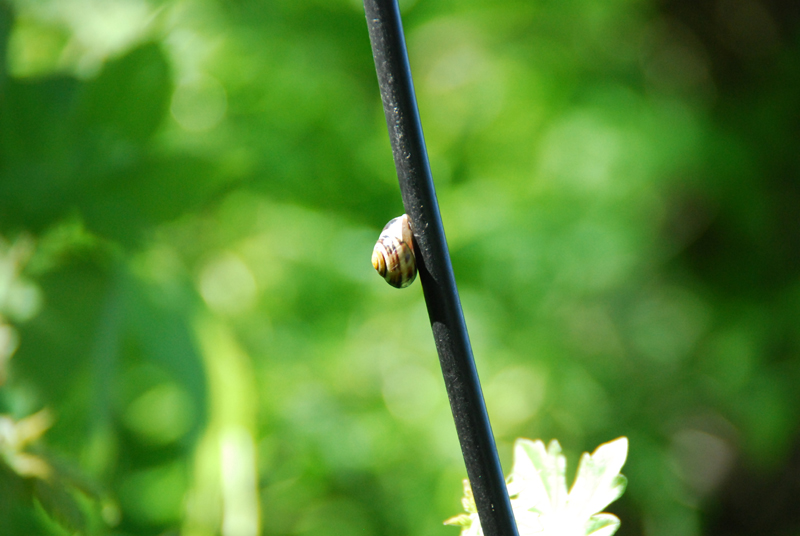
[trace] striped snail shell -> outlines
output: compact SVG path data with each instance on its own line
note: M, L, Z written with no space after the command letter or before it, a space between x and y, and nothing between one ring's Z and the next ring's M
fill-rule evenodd
M372 264L381 276L392 286L398 288L404 288L410 285L416 277L417 272L413 244L413 237L408 216L405 214L391 220L383 229L373 251L372 258Z

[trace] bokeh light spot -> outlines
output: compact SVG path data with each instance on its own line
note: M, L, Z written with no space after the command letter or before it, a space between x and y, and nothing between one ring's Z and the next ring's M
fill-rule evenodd
M123 417L126 426L150 444L162 445L172 443L184 436L191 427L194 421L194 414L192 402L188 394L176 384L170 383L164 383L149 390L133 401L126 410Z
M202 132L210 130L219 124L226 115L227 107L227 94L224 87L216 78L206 75L197 77L190 81L179 84L174 91L170 110L175 121L184 129L191 132Z
M430 370L417 365L407 365L390 369L385 376L382 392L385 403L391 414L398 419L410 422L420 422L430 415L435 408L441 386L441 382L436 379Z
M257 291L255 279L248 265L236 255L229 253L212 260L205 265L201 271L199 285L202 297L211 309L222 314L237 314L250 310L255 303Z
M544 378L529 367L521 366L512 366L502 370L488 383L485 389L487 405L491 412L491 421L496 434L501 435L513 426L523 423L533 417L538 411L544 400L546 383Z

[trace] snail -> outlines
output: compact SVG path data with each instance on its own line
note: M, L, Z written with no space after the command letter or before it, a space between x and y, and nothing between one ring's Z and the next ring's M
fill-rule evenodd
M381 276L392 286L398 288L404 288L410 285L416 277L417 271L413 243L413 237L408 216L405 214L389 221L383 229L373 251L372 258L372 264Z

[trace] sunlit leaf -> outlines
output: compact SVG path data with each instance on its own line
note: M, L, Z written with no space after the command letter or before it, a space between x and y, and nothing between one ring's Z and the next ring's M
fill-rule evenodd
M619 473L627 456L628 441L624 436L598 447L593 454L583 453L575 481L568 494L565 480L566 460L557 441L553 439L546 451L543 442L520 438L515 443L513 468L508 480L508 489L512 507L520 536L536 535L543 536L612 536L620 525L620 520L611 514L598 512L623 494L627 480ZM472 494L467 481L465 481L465 496L462 502L467 513L447 520L445 524L462 526L462 536L483 534L476 525L480 524Z
M591 454L585 453L581 456L575 482L572 487L569 494L569 508L577 516L590 515L600 511L623 494L627 483L626 478L619 473L627 458L628 439L623 437L600 446Z

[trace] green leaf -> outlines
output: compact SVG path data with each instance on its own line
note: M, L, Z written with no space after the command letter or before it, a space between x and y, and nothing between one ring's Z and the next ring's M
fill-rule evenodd
M77 501L67 488L58 483L52 484L37 479L34 489L35 496L46 513L58 524L72 532L85 532L86 528L86 519Z
M106 64L99 76L83 87L78 114L78 124L84 128L100 143L115 143L121 140L141 143L149 138L156 130L162 121L168 108L172 87L170 68L160 46L154 43L145 44Z
M562 453L560 445L557 440L552 441L546 451L543 442L539 440L535 441L521 438L515 442L514 455L514 462L509 484L509 493L514 496L529 509L533 509L542 513L549 513L564 506L567 498L567 491L565 478L566 460Z
M611 536L616 532L620 525L620 520L612 514L603 513L594 515L588 520L585 526L586 536Z
M552 440L547 450L541 440L533 441L521 438L515 442L513 468L507 484L512 507L520 536L612 536L620 526L620 520L612 514L597 513L624 493L627 482L626 478L619 473L627 457L628 443L627 438L622 437L598 447L592 454L584 453L581 458L575 482L568 494L566 484L566 461L558 441ZM465 493L464 506L468 514L449 519L446 523L463 526L461 536L470 536L482 534L469 487L465 481Z
M619 473L626 459L628 446L627 438L623 437L599 446L592 455L585 453L581 457L575 482L569 494L569 508L577 516L589 516L601 510L623 494L627 483L627 479Z

